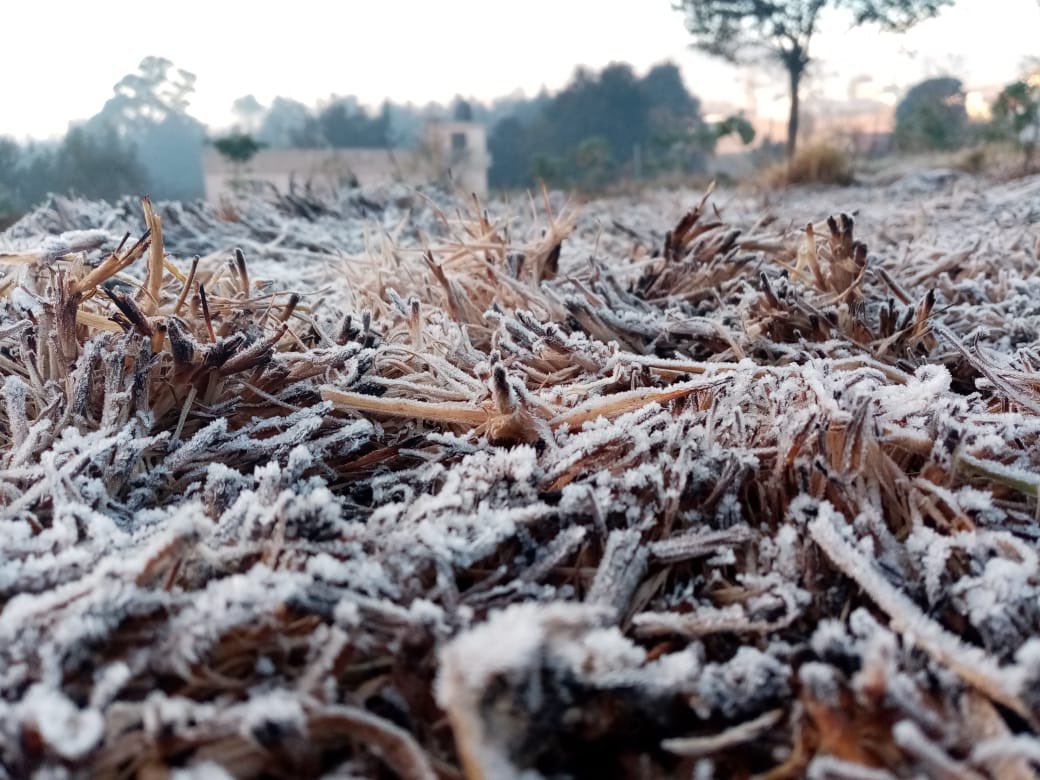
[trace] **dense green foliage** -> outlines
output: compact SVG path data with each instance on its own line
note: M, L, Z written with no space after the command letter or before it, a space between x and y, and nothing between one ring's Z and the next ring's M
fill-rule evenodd
M965 96L961 81L951 77L939 77L926 80L912 87L898 104L896 111L895 139L898 148L904 151L945 150L959 147L964 142L967 125L967 113L965 107Z
M213 141L214 148L224 157L232 163L247 163L265 145L258 142L248 133L234 132Z
M275 147L320 148L348 148L353 147L386 148L395 145L391 125L393 108L389 102L384 103L379 113L373 117L353 96L336 96L315 111L292 99L277 97L268 109L262 113L256 134L259 141Z
M1024 163L1027 168L1031 163L1036 148L1040 140L1040 79L1035 74L1028 78L1013 82L1005 87L994 102L992 109L994 129L998 136L1010 139L1022 148L1024 155Z
M89 130L82 127L73 127L60 143L21 146L10 139L0 138L0 222L5 223L45 198L50 192L72 192L90 198L114 199L131 192L147 192L148 174L139 161L133 148L111 126L101 125Z
M661 171L690 172L702 170L706 148L703 121L700 116L699 101L688 92L675 65L667 63L653 67L644 77L638 78L628 64L611 64L598 74L580 68L568 86L551 98L536 98L540 105L524 118L514 114L503 118L492 127L488 142L493 164L489 175L493 187L524 187L541 178L552 184L598 187L617 176L653 174Z

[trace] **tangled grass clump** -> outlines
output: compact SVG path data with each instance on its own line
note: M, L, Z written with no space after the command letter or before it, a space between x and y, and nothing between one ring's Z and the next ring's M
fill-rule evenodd
M794 157L786 163L779 164L769 171L767 178L772 186L795 185L850 185L854 180L854 161L849 152L839 146L826 143L818 143L799 150Z
M765 218L746 231L731 226L706 196L659 239L631 230L619 241L591 242L578 214L550 209L528 221L495 219L477 203L403 242L376 235L361 254L339 257L331 246L299 250L326 263L326 286L291 288L292 271L263 281L240 249L186 264L165 241L162 213L144 201L144 234L114 242L107 230L77 231L2 255L0 463L0 769L12 778L43 770L75 776L136 777L192 768L239 777L668 777L698 772L737 777L1032 777L1040 754L1040 587L1038 493L1040 271L1035 222L957 252L871 254L846 214L788 232ZM262 246L268 250L320 219L310 204Z

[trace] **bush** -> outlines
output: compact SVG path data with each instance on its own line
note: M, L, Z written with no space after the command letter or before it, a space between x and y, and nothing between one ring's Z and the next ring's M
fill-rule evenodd
M995 136L1005 138L1017 144L1024 154L1023 164L1025 169L1029 170L1040 135L1040 74L1033 74L1031 77L1011 83L1005 87L997 98L992 107L993 121L992 127Z
M958 158L954 165L956 169L975 175L984 173L990 165L992 155L987 153L987 149L981 146L970 149Z
M829 144L821 143L806 147L799 151L791 162L774 166L766 177L771 185L802 184L850 185L854 179L852 158L845 150Z
M250 134L232 133L226 136L213 140L212 145L224 158L233 163L243 164L248 162L266 145L256 141Z
M963 87L959 80L951 77L940 77L926 80L912 87L898 105L896 112L895 140L901 151L949 150L957 148L964 142L967 120Z

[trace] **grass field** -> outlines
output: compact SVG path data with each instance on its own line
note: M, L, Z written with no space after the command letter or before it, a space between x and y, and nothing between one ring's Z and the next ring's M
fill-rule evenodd
M1040 177L997 182L951 171L920 171L879 186L702 194L664 189L576 205L555 194L482 203L402 190L205 205L52 200L0 235L0 375L0 776L529 778L534 777L1034 777L1040 754L1040 367Z

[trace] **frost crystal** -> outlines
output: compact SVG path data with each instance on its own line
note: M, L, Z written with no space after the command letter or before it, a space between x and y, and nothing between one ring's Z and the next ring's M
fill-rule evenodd
M993 185L965 178L930 190L920 181L820 193L793 192L766 214L754 198L727 195L725 213L691 192L591 201L580 215L555 193L521 216L504 200L475 206L434 190L317 193L309 188L244 197L222 210L201 204L99 203L53 198L0 236L6 288L0 304L0 770L2 777L480 777L1032 777L1040 762L1040 380L1040 178ZM847 202L858 218L824 219Z

